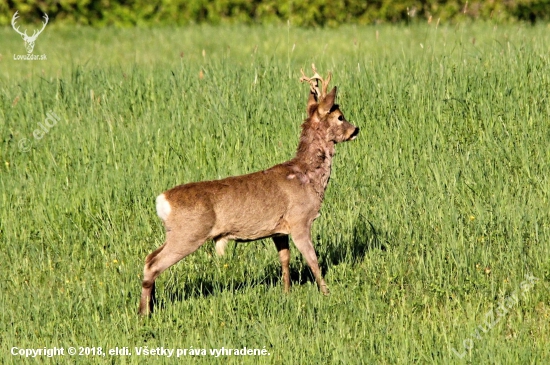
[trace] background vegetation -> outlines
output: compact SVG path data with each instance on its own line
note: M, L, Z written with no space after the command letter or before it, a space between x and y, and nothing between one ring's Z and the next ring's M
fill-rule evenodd
M484 20L500 23L505 22L549 20L550 14L550 0L504 0L482 1L447 0L400 0L396 1L382 0L367 1L361 0L302 0L298 1L266 0L136 0L124 1L92 0L64 0L56 1L28 0L1 0L0 5L0 25L10 24L12 14L17 10L29 22L38 22L42 13L46 13L57 23L93 25L115 25L120 26L143 25L183 25L195 23L278 23L290 21L292 25L301 26L356 24L370 24L384 22L422 22L431 18L435 21L458 21L466 19Z
M546 26L443 25L434 23L417 26L340 27L336 30L267 26L194 26L182 28L48 28L36 43L35 54L47 54L47 61L14 61L10 54L25 53L22 40L9 26L0 30L0 239L0 357L3 364L21 363L21 358L10 354L11 348L70 347L130 347L133 357L39 358L33 362L144 363L152 360L135 354L134 346L190 349L267 348L269 357L196 357L192 362L233 364L250 363L286 364L345 363L383 364L452 363L545 364L550 358L550 209L549 51L550 37ZM271 240L228 246L228 256L216 259L212 242L163 274L157 281L160 309L151 319L136 316L144 257L163 242L164 233L154 207L155 195L176 184L246 173L270 166L293 157L304 112L308 87L298 82L300 68L306 69L314 61L320 70L332 70L343 112L363 130L356 141L339 145L324 206L314 226L314 242L332 295L325 297L318 293L305 263L294 248L291 264L293 287L290 295L282 295L278 257ZM62 118L39 140L32 136L51 110ZM487 313L502 314L492 328L487 326ZM522 284L529 273L538 279L527 291ZM509 311L496 310L508 298ZM155 358L158 363L173 363L175 359Z

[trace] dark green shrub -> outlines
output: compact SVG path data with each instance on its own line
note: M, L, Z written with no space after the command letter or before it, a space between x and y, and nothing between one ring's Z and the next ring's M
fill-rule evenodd
M228 22L249 23L285 23L289 21L296 26L337 26L344 23L367 24L386 22L414 22L425 21L429 19L445 21L460 21L464 19L479 19L497 22L512 21L545 21L549 19L550 9L550 0L501 0L487 1L401 0L396 1L384 0L365 1L361 0L169 0L65 0L50 1L30 0L10 0L6 2L0 2L0 25L9 25L14 12L18 10L23 22L38 22L43 12L47 13L51 19L59 23L72 23L99 26L111 25L120 26L149 25L181 25L193 23L224 23Z

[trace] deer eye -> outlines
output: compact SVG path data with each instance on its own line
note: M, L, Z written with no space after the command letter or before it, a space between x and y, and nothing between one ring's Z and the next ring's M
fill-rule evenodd
M338 118L339 121L343 121L344 119L343 115L339 115Z

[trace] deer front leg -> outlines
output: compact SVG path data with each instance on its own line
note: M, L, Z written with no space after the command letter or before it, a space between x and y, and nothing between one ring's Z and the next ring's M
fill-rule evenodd
M289 243L289 239L288 235L283 236L277 236L272 238L275 244L279 254L279 258L281 263L282 269L282 275L284 286L284 292L287 293L290 291L290 279L289 264L290 258Z
M311 232L310 230L311 226L309 223L308 225L300 226L291 231L292 238L296 246L301 253L305 258L308 265L312 271L319 289L324 295L328 295L329 291L325 282L323 278L318 264L318 260L311 239Z

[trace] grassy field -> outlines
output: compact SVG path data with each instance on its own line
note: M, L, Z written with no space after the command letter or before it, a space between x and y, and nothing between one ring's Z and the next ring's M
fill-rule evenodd
M0 29L0 273L0 358L4 364L21 363L20 349L64 348L65 356L28 358L28 363L158 363L283 364L545 364L550 360L550 127L550 34L547 26L438 25L325 29L214 27L119 29L62 28L52 24L39 37L33 54L46 54L47 61L15 61L13 55L26 53L22 39L10 28ZM332 70L342 112L362 131L357 140L337 146L333 172L321 214L314 226L314 242L331 296L320 295L305 262L294 248L291 257L292 292L283 296L277 252L271 240L228 246L228 255L217 259L212 242L164 273L156 280L160 308L150 319L136 316L145 256L164 241L163 227L155 212L154 198L175 184L247 173L293 158L305 109L308 86L299 83L300 68L308 69L313 61L321 71ZM266 349L265 356L210 355L210 349ZM155 349L180 349L180 358L140 354L140 348ZM68 355L69 346L78 350L75 356Z

